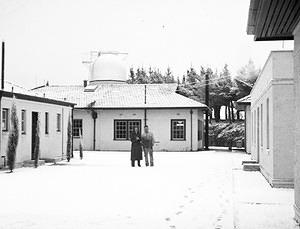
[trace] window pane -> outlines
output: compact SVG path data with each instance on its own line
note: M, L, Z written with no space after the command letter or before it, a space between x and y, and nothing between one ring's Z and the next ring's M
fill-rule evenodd
M117 140L128 140L130 139L130 135L131 133L134 129L136 126L141 132L141 120L114 120L114 139Z
M73 122L73 136L76 137L80 137L81 134L82 136L82 119L74 119Z
M4 131L8 131L9 124L9 120L7 119L9 119L9 115L7 114L9 114L9 110L5 108L2 110L2 130Z
M26 112L27 111L23 110L21 112L21 133L24 134L26 133Z
M115 124L115 139L124 140L128 139L127 138L127 121L116 121Z
M185 120L171 120L171 140L185 140Z

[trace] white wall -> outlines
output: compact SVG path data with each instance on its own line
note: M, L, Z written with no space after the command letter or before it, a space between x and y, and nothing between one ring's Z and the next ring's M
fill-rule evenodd
M154 150L159 151L191 151L191 118L190 109L147 109L147 124L154 135L156 141L160 142L154 145ZM96 150L130 150L131 145L130 141L122 141L114 140L114 133L113 128L115 119L140 119L142 127L144 126L144 109L129 109L127 110L115 109L113 110L97 110L98 116L96 123ZM85 150L93 150L93 121L91 117L91 112L87 110L74 109L74 119L83 119L83 144ZM186 141L171 141L171 119L186 119ZM192 120L192 150L197 150L202 147L202 141L198 142L198 119L203 120L203 113L197 109L193 109ZM74 145L75 149L78 149L79 139L74 138Z
M295 126L295 136L294 149L295 163L294 178L295 200L295 217L298 222L300 222L300 123L299 119L300 115L300 23L299 23L296 28L294 32L294 57L293 55L294 61L294 78L295 86L294 90L295 100L295 115L296 119Z
M294 112L293 99L293 60L291 51L276 51L271 53L251 93L251 115L255 115L251 130L252 128L252 137L254 133L254 138L252 142L251 152L253 159L259 161L262 173L272 185L279 187L289 187L293 186L293 147L294 143L293 138L293 131L294 125L293 116ZM269 101L270 147L267 149L267 98ZM258 125L257 115L259 107L259 134L257 131ZM261 111L261 104L263 107L263 113ZM259 135L259 146L258 143L258 133ZM261 120L261 115L263 115L263 120Z
M66 107L58 105L36 102L24 100L15 99L15 101L19 123L20 136L16 154L16 163L20 164L21 163L26 160L31 160L31 139L32 112L39 112L40 130L40 158L61 158L66 155L67 129L67 125L68 115L71 114L71 107ZM9 136L9 132L2 131L1 148L1 156L6 155L8 136ZM21 134L21 110L26 110L26 134ZM62 121L65 126L61 128L61 132L56 132L56 114L58 113L62 114ZM11 113L12 98L2 97L2 108L8 108ZM49 112L49 133L47 136L45 133L45 112Z

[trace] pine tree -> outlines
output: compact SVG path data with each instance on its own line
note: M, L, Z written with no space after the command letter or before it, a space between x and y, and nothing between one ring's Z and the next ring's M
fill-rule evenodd
M72 145L71 141L72 137L72 127L70 115L69 116L67 131L67 153L66 151L67 155L67 161L70 162L71 157Z
M15 167L16 152L18 143L19 136L19 132L18 119L17 115L15 102L13 101L11 112L11 127L9 135L7 151L7 163L11 173Z

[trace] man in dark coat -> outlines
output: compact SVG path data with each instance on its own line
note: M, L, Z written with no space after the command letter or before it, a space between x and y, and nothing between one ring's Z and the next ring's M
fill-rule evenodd
M131 164L133 168L135 166L135 162L136 160L138 161L138 165L140 168L140 160L142 160L142 149L141 138L141 134L139 132L137 127L135 127L133 133L132 131L130 138L131 136L131 143L132 141L131 148Z

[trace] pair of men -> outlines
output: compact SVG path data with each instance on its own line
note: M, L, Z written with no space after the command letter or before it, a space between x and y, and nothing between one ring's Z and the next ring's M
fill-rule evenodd
M141 135L139 132L139 130L136 126L131 134L131 143L132 141L131 148L131 164L133 168L135 165L135 161L139 162L138 163L139 168L140 166L140 162L143 158L142 152L144 151L145 163L146 166L149 166L149 156L150 158L150 166L154 166L153 157L153 152L154 138L153 134L149 131L149 127L146 125L144 128L144 133Z

